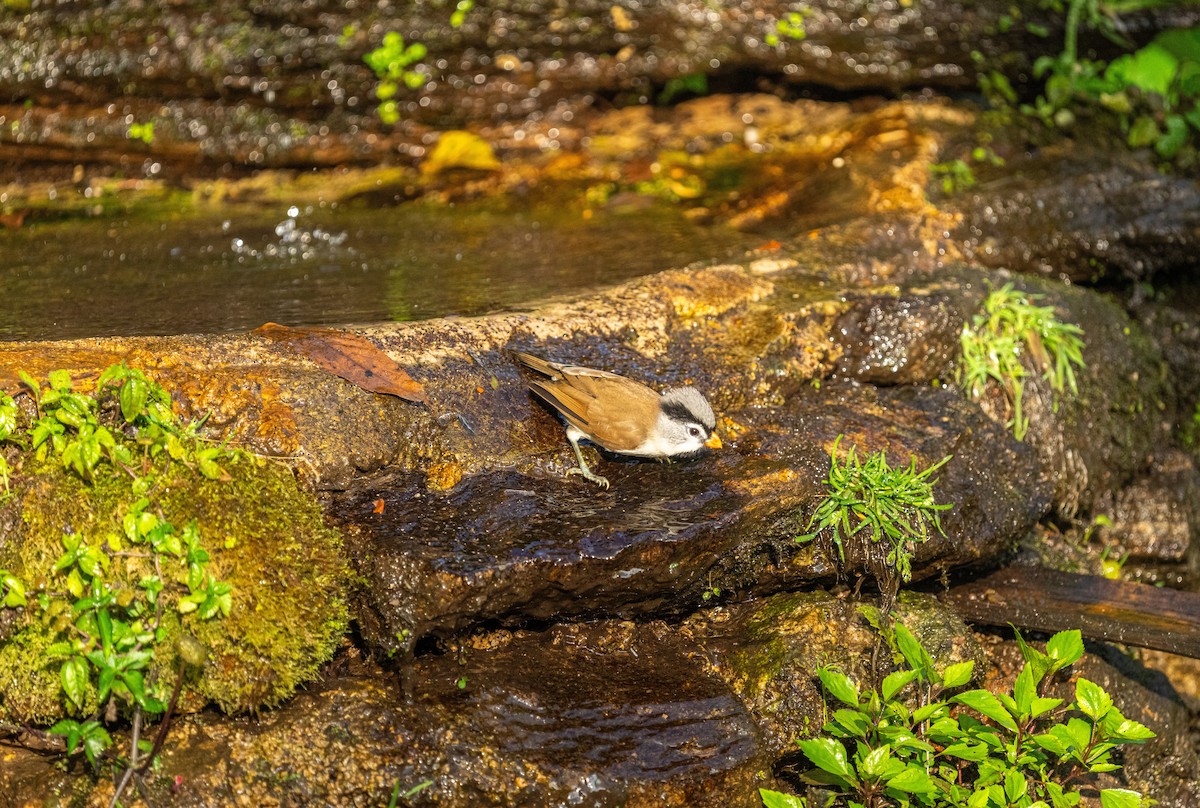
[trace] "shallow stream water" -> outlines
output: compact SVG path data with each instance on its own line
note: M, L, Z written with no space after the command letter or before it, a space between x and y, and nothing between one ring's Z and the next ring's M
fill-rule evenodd
M290 325L338 325L411 320L520 308L550 296L573 293L700 260L735 254L763 238L686 220L678 207L644 200L632 209L595 211L585 218L577 204L483 202L446 205L420 202L394 207L225 207L184 213L157 211L116 217L36 223L0 235L5 262L0 274L0 340L64 339L95 336L234 332L251 329L269 321Z

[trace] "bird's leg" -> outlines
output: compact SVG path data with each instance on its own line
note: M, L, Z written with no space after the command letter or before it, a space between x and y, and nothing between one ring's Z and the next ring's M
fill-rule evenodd
M608 479L595 473L590 470L585 461L580 447L578 442L580 438L568 432L568 438L574 451L579 464L579 468L572 468L566 471L566 475L579 475L599 485L604 489L608 489L610 485Z

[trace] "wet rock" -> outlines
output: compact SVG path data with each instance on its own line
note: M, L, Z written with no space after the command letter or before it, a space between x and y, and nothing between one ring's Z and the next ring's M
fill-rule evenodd
M397 786L402 793L429 780L431 784L409 799L410 804L468 807L546 805L619 806L678 805L751 808L759 804L756 785L770 763L753 720L721 680L703 671L686 653L695 647L660 626L607 623L593 626L564 626L537 633L493 634L456 653L420 658L407 673L415 697L406 701L397 682L376 671L335 677L256 721L233 721L212 715L191 716L176 723L160 768L146 779L152 803L186 806L288 804L371 806L387 804ZM87 774L62 772L46 759L9 751L11 765L0 766L0 789L18 803L48 794L88 793L97 801L112 795L111 781L94 784Z
M182 669L181 637L202 649L204 659L183 681L179 709L197 710L211 703L230 713L256 712L278 705L315 678L341 642L349 622L347 594L352 578L339 535L326 524L316 498L299 486L291 470L281 464L244 456L222 461L226 480L207 480L182 463L150 467L158 480L148 512L173 525L194 524L207 562L203 573L233 588L228 613L205 620L172 605L155 617L156 636L145 671L146 680L165 683L168 692ZM51 574L64 552L64 529L78 536L84 547L106 547L124 534L123 524L145 489L130 489L134 475L99 472L89 485L54 461L43 465L27 457L2 508L17 515L20 527L0 534L0 566L27 582L30 593L64 587L64 579ZM63 656L46 650L71 636L51 618L81 601L58 595L42 609L0 609L0 722L47 724L75 714L64 700L61 673ZM104 583L111 592L128 594L153 574L165 580L168 590L184 572L144 551L127 542L122 552L104 556ZM83 688L82 714L103 709L92 682Z
M518 622L575 616L680 614L706 601L714 589L741 593L767 593L830 579L837 574L837 560L796 542L818 500L828 468L828 449L841 433L864 454L885 448L895 464L915 455L921 467L953 454L939 476L936 499L956 505L941 517L945 532L914 548L914 567L920 576L994 559L1011 548L1046 510L1049 495L1028 448L1012 440L971 405L943 389L909 388L881 391L869 387L829 384L775 407L753 409L730 415L739 435L725 452L694 462L668 464L611 459L600 467L613 483L609 491L561 475L561 466L534 473L500 471L470 476L449 493L438 493L418 479L406 478L340 500L333 509L346 534L352 561L367 581L359 617L367 641L391 654L427 634L449 634L480 621ZM847 545L847 574L863 574L874 551ZM543 414L549 425L564 445L561 428Z
M1125 305L1135 319L1146 329L1162 352L1180 403L1177 430L1183 444L1195 453L1200 444L1200 418L1195 417L1200 410L1200 373L1195 372L1200 365L1200 289L1191 279L1191 271L1179 276L1161 279L1152 286L1147 284L1136 287L1126 296Z
M1016 75L1062 40L1062 17L1029 0L1018 4L1020 19L1049 32L1037 38L1022 25L1000 25L1014 11L1009 3L965 3L941 0L904 4L843 0L807 5L802 13L784 2L740 2L699 7L689 3L642 4L584 0L562 8L516 0L476 5L453 28L450 7L434 4L400 4L356 8L326 1L247 6L225 0L204 5L176 4L150 16L134 1L66 11L56 5L36 3L25 13L9 10L0 23L0 85L1 115L15 124L0 136L0 156L14 162L103 163L128 173L221 172L240 167L329 165L423 156L429 130L487 126L530 134L550 148L573 144L566 130L593 105L665 102L672 84L702 74L716 88L746 89L759 78L775 84L899 94L913 87L974 88L977 70L1000 66ZM388 31L427 47L428 54L407 65L417 87L399 82L397 127L382 125L377 117L376 79L361 58L379 46ZM1136 12L1119 20L1123 32L1142 42L1164 27L1194 24L1197 14L1186 7ZM1080 48L1104 58L1116 48L1098 35L1083 33ZM145 140L129 136L131 123L155 125Z
M872 659L879 637L860 612L862 602L819 591L787 594L698 613L684 622L683 632L694 639L702 650L698 660L725 681L745 704L762 731L772 753L785 760L795 755L795 740L816 735L826 715L816 669L824 665L835 665L862 684L874 679ZM972 659L980 671L985 659L977 641L959 617L929 595L903 592L896 605L897 620L910 629L940 666ZM881 665L891 663L890 651L877 655Z
M1152 166L1126 155L1091 153L1071 145L1072 155L1060 147L1033 158L1009 163L1002 178L984 185L967 195L962 209L963 224L956 233L968 257L984 266L1086 282L1104 281L1136 282L1191 267L1200 241L1200 190L1194 181L1157 173Z
M1185 564L1189 559L1200 520L1197 504L1197 494L1200 489L1200 475L1191 456L1179 450L1166 450L1156 454L1150 468L1124 488L1106 493L1096 505L1097 511L1109 517L1113 525L1099 529L1100 538L1112 547L1110 555L1119 558L1128 553L1133 566L1125 568L1127 573L1142 581L1153 576L1136 574L1135 568L1145 564Z
M1083 328L1085 368L1076 371L1079 394L1054 394L1041 369L1029 363L1022 408L1031 426L1025 440L1036 450L1038 462L1055 487L1054 508L1067 517L1093 510L1096 498L1146 468L1155 449L1168 439L1174 423L1175 393L1158 345L1112 301L1092 291L1029 277L982 275L961 266L939 273L938 285L925 285L923 273L881 293L853 295L831 336L839 346L839 372L873 384L953 382L961 350L957 339L962 327L981 307L987 291L1006 282L1042 298L1037 305L1054 305L1060 320ZM1012 417L1011 407L1000 387L993 384L978 404L1002 425Z
M970 317L976 303L962 287L905 295L870 295L851 298L851 306L840 318L835 334L844 350L836 373L868 384L887 385L929 383L932 379L950 379L961 353L960 336L963 325Z
M1065 517L1093 511L1097 496L1122 485L1147 466L1154 451L1168 440L1174 420L1175 395L1160 353L1148 336L1113 301L1086 290L1023 279L1016 286L1046 296L1041 305L1055 305L1062 321L1078 324L1083 330L1085 369L1076 371L1079 395L1055 395L1039 372L1030 373L1025 385L1025 410L1031 424L1027 437L1055 485L1054 508ZM990 412L1007 419L1006 404L997 397L980 402Z

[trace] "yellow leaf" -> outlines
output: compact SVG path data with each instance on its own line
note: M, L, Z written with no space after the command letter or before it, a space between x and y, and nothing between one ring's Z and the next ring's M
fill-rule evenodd
M443 133L420 168L424 174L433 174L448 169L469 169L487 171L499 170L500 165L490 144L481 138L468 132L455 130Z

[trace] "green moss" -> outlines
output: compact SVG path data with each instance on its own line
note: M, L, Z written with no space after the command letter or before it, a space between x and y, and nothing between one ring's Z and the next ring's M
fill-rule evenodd
M0 646L0 717L10 721L20 721L38 724L49 724L63 715L59 681L58 664L46 656L45 649L56 639L50 627L39 624L29 626Z
M338 533L326 525L316 501L298 487L290 470L281 465L240 454L225 464L229 480L202 479L178 462L161 474L152 498L162 517L180 527L195 519L204 546L212 554L208 569L214 578L232 584L232 606L229 617L207 620L165 609L150 679L168 687L174 684L178 663L176 642L182 631L192 635L206 647L209 659L201 671L190 678L184 692L184 706L197 707L210 700L228 712L252 711L276 705L309 680L332 655L348 623L345 592L351 578ZM99 476L91 487L53 463L39 464L15 504L22 509L26 533L0 549L0 563L25 580L31 593L51 591L51 570L63 551L62 534L71 530L96 545L122 536L121 518L138 496L131 491L132 477L123 473ZM63 715L57 662L47 660L43 652L55 631L36 617L38 609L31 607L25 611L27 624L0 648L0 703L11 718L44 722ZM108 577L114 587L134 589L154 561L148 554L114 554Z

